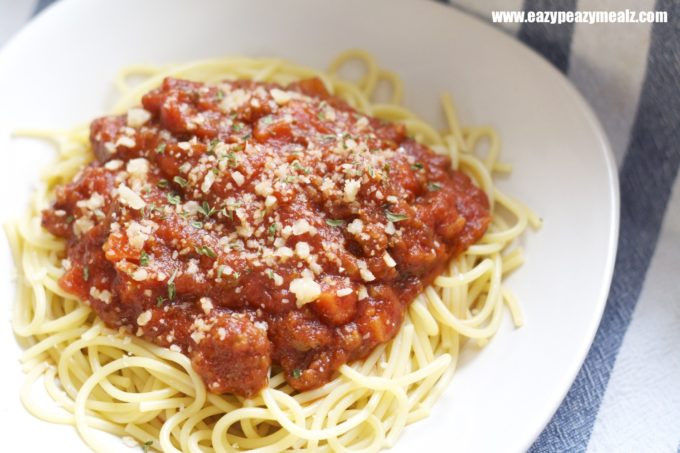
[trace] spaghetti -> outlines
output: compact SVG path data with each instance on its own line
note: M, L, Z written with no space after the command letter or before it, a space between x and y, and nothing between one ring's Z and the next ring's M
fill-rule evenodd
M73 425L93 451L107 450L95 430L133 439L147 449L190 452L251 450L266 451L376 451L393 445L406 425L424 418L453 375L460 349L468 338L483 346L497 331L506 305L517 327L523 322L515 296L501 283L504 276L522 264L522 250L512 245L529 224L537 228L541 221L528 208L500 192L493 184L492 174L509 172L511 167L499 161L500 141L493 128L460 126L451 98L442 97L448 131L441 134L400 105L403 88L397 76L379 68L372 55L352 49L333 60L328 74L275 59L232 58L197 62L172 68L130 67L115 79L122 96L113 111L120 114L136 104L142 95L170 76L211 83L226 79L249 79L285 85L303 78L319 77L329 91L362 113L405 125L416 140L447 156L486 193L492 208L492 222L483 238L449 263L444 272L411 303L396 338L375 348L366 359L340 366L338 377L314 390L294 391L282 372L270 376L268 386L256 398L210 394L186 355L108 328L92 311L56 283L64 272L61 260L65 244L42 229L40 214L53 197L55 187L68 181L93 158L86 126L63 132L29 132L25 135L53 140L59 152L58 162L43 173L43 186L37 190L26 218L5 228L20 275L13 323L16 334L27 343L22 362L28 377L20 395L24 405L34 416L50 422ZM338 77L338 72L349 60L359 60L365 67L364 75L354 83ZM51 408L33 400L33 391L40 380L57 407ZM372 101L380 81L392 86L389 104ZM482 159L476 153L486 139L490 147ZM145 78L134 87L128 82L133 76Z

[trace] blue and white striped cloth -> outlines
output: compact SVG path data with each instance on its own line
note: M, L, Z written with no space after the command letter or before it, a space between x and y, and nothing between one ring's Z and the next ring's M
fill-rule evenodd
M493 10L583 11L610 10L667 11L669 22L656 24L502 24L505 30L541 54L568 77L594 108L609 137L618 163L621 194L621 220L619 248L611 291L601 324L587 359L560 408L532 447L531 452L680 452L680 180L677 176L680 157L680 3L669 0L483 0L448 0L452 5L488 21ZM0 46L30 18L54 0L0 0Z

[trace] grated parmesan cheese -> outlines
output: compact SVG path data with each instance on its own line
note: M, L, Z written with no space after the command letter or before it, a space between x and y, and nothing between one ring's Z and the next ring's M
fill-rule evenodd
M199 343L205 338L205 333L200 331L193 331L190 336L193 341L198 344Z
M211 171L209 171L205 176L203 182L201 186L201 190L204 194L209 192L211 187L215 181L216 177L215 173Z
M274 254L278 257L282 258L282 262L289 258L293 256L294 254L293 250L288 247L284 246L282 246L277 249Z
M255 185L254 189L257 194L265 198L273 193L273 190L271 185L271 181L267 180L264 180Z
M298 242L295 247L295 251L299 258L304 259L308 258L310 254L310 247L308 243L304 242Z
M93 286L92 288L91 286L89 293L92 297L105 303L105 304L109 304L111 300L112 296L111 292L107 290L99 290L97 287Z
M296 301L298 308L317 299L321 292L321 287L316 281L308 277L303 277L292 280L289 286L289 290L296 296Z
M299 219L294 223L292 227L292 231L293 235L301 235L306 233L310 231L311 230L309 222L305 219Z
M150 321L152 317L152 313L150 309L141 313L137 318L137 324L140 326L145 326Z
M104 200L103 196L96 192L94 192L89 199L85 200L79 200L76 204L77 207L91 211L95 211L97 209L101 208L104 204Z
M83 234L87 232L94 227L94 222L88 217L80 217L74 222L73 226L73 230L75 234L79 237Z
M360 219L356 218L348 225L347 230L350 234L357 235L361 234L363 230L363 223Z
M114 171L121 168L123 164L123 161L118 159L114 159L109 161L103 166L108 170Z
M140 127L148 121L151 117L151 113L146 110L142 108L131 108L127 113L127 126L135 128Z
M248 101L250 97L249 93L242 89L237 89L226 94L221 103L220 106L221 109L226 112L230 112L237 109Z
M129 160L126 167L126 171L132 176L141 180L145 180L149 169L149 162L144 158L136 158Z
M135 221L131 221L126 229L126 234L128 237L128 241L133 248L140 250L142 249L146 240L148 239L151 232L151 228L149 226L143 225Z
M148 277L148 273L146 269L142 268L138 268L133 272L132 277L135 281L143 281L147 279Z
M346 287L348 288L343 288L338 290L336 294L340 297L348 296L346 295L352 294L353 291L352 288Z
M244 176L238 171L233 171L231 174L232 178L236 183L239 187L244 184L245 180Z
M207 297L201 297L199 301L202 309L205 314L208 315L213 308L214 307L211 299Z
M344 190L344 195L343 200L346 202L351 202L355 201L358 192L360 188L361 184L360 180L349 179L345 181Z
M279 105L283 105L289 102L292 98L291 93L277 88L273 88L275 89L270 90L270 93L275 102Z
M375 280L375 277L373 273L367 268L361 268L360 271L360 275L363 280L367 282L369 282Z
M273 206L277 203L277 199L276 197L272 195L268 195L265 200L265 205L268 209L269 208Z
M138 210L144 208L146 204L139 194L138 194L124 184L121 184L118 188L119 200L124 204L134 209Z
M132 148L135 147L136 143L134 139L130 137L126 136L120 136L115 143L115 146L123 146L128 148Z

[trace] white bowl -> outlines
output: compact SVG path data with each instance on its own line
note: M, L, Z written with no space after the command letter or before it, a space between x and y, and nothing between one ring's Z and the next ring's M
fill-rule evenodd
M612 273L618 233L618 188L614 163L605 135L589 107L566 79L541 58L502 32L448 7L424 1L254 1L246 0L189 2L177 0L119 1L67 0L53 6L26 27L0 52L0 188L3 195L2 221L24 211L31 185L53 154L47 146L38 142L11 139L9 131L16 127L67 127L105 113L114 101L113 74L126 64L181 62L224 55L277 56L324 69L336 53L355 46L374 52L382 66L396 71L405 81L405 103L432 123L444 126L437 98L444 90L454 94L462 121L467 124L491 124L501 133L504 159L514 165L513 175L498 183L505 191L527 203L544 218L544 229L525 238L526 264L509 279L525 310L526 326L515 331L506 318L498 335L483 351L466 350L461 367L430 417L407 428L393 451L519 451L528 448L552 415L571 384L590 346L604 307ZM5 361L0 409L5 445L41 450L87 451L73 429L40 422L27 414L16 396L23 379L17 359L19 352L8 322L13 294L12 265L6 241L0 241L0 300L5 302L0 314L0 355Z

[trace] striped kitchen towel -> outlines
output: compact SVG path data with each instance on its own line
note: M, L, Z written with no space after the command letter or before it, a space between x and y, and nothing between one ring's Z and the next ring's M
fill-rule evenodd
M532 447L531 452L680 452L680 352L673 346L680 345L680 180L677 176L680 159L680 3L669 0L439 0L491 22L498 11L572 13L590 11L647 11L667 12L667 23L567 23L557 24L509 22L494 24L536 50L569 78L591 104L607 132L618 163L621 195L621 218L619 248L611 291L601 324L586 360L560 408ZM18 0L0 3L0 46L32 16L54 0Z

